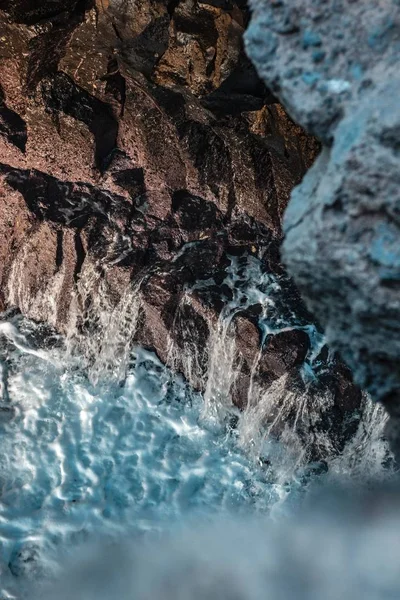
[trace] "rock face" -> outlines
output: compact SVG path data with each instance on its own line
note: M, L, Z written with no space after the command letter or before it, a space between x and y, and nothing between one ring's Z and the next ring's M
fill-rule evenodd
M361 393L339 361L310 342L310 318L280 263L281 218L293 186L298 184L318 153L320 145L289 118L273 94L264 87L244 53L241 37L248 20L248 9L232 3L156 2L145 0L138 5L120 0L40 2L40 8L24 0L0 0L0 310L16 306L25 316L48 323L84 348L94 379L107 372L121 378L133 341L155 350L161 359L179 371L210 400L231 398L242 408L257 400L248 389L265 389L284 377L283 389L307 391L311 398L333 389L313 428L330 432L333 446L339 451L351 431L347 417L360 407ZM254 292L254 301L248 302L246 270L258 263L260 276L273 278L264 285L282 292L275 302L275 326L265 333L265 307L259 299L260 290ZM304 368L313 361L315 383L305 383ZM297 423L299 408L292 402L288 422Z
M284 259L308 306L324 327L328 341L345 359L352 369L358 383L369 390L373 398L384 402L389 412L399 417L400 368L400 226L399 221L400 199L400 78L398 68L400 41L400 4L395 0L386 2L330 0L323 2L317 0L273 1L253 0L254 15L247 36L247 50L262 78L287 109L292 117L323 142L324 150L301 184L294 191L285 216ZM390 425L394 446L400 447L400 429L392 418Z

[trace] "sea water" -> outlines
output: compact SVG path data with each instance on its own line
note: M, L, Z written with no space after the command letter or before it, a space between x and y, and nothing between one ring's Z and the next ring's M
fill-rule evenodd
M270 527L278 522L283 541L299 528L304 531L300 521L289 521L307 496L310 486L328 488L338 482L359 488L372 479L386 480L392 476L393 468L388 468L388 449L382 435L386 417L381 409L366 398L358 430L340 455L331 455L322 468L302 461L302 449L292 444L292 436L279 442L262 429L266 410L285 395L285 380L279 380L250 408L239 414L229 399L229 384L232 378L234 343L226 331L238 307L261 303L260 327L265 335L290 328L305 328L311 337L310 351L306 361L310 370L324 340L313 325L301 321L288 310L277 311L274 296L281 294L279 281L259 270L259 262L250 257L244 266L232 258L225 282L233 291L210 342L210 361L204 395L194 392L184 380L159 362L155 355L130 344L139 305L138 289L131 290L121 299L123 320L117 311L98 310L105 327L102 345L97 338L72 351L69 342L18 315L4 314L0 320L0 598L32 599L47 583L58 580L72 556L96 557L86 566L96 581L114 581L115 594L108 593L106 584L95 593L84 586L81 573L73 577L76 584L71 596L78 600L103 600L137 598L258 598L252 587L234 596L236 574L244 586L246 568L271 570L272 546L278 533ZM182 548L188 548L188 569L197 574L200 561L216 559L207 545L220 548L221 576L215 568L210 583L191 588L198 575L187 582L182 577ZM184 526L186 532L157 544L157 565L153 575L144 564L154 553L154 541ZM232 581L226 588L219 582L214 593L215 578L224 577L224 564L239 556L237 573L225 572ZM171 568L182 585L163 588L163 578L171 580ZM288 402L304 403L305 399L284 396ZM142 588L130 587L133 575ZM63 598L60 588L50 598ZM243 542L243 551L230 546ZM289 559L283 550L280 564ZM262 524L254 525L254 519L262 519Z

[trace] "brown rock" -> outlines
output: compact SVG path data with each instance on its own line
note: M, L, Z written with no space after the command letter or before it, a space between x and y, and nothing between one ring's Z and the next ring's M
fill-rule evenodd
M233 300L232 289L224 282L230 254L261 256L264 268L282 275L279 253L282 214L293 186L298 182L317 154L319 145L292 122L258 78L243 52L242 33L248 17L246 10L229 4L184 2L165 4L152 0L141 0L135 3L79 2L72 0L43 1L37 6L25 0L2 0L0 14L0 309L16 306L27 316L50 324L79 343L90 338L87 358L100 371L108 368L107 342L122 358L132 342L154 350L163 361L184 375L196 389L205 390L209 376L212 346L220 334L227 303ZM302 364L310 344L306 334L299 330L283 331L270 338L261 355L258 320L260 305L237 313L225 333L227 344L235 342L231 379L225 392L242 409L247 405L250 378L262 389L288 372L291 386L297 385ZM330 368L340 422L357 405L358 397L346 375ZM290 281L284 291L285 297L298 297Z
M260 375L268 380L274 380L289 372L295 367L302 365L305 359L310 346L310 341L306 332L298 329L293 329L280 332L269 337L266 342L260 359L259 368Z

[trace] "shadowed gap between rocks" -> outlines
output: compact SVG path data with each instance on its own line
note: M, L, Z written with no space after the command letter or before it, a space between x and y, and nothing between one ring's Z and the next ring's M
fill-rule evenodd
M23 118L14 111L8 108L5 102L5 97L3 89L0 82L0 135L2 135L12 144L21 150L21 152L25 152L27 140L27 125Z
M95 147L95 165L100 171L104 171L108 165L112 151L117 148L118 123L110 105L96 98L75 83L67 74L60 72L42 81L42 89L43 99L49 111L56 113L60 111L87 125L90 131L94 135Z

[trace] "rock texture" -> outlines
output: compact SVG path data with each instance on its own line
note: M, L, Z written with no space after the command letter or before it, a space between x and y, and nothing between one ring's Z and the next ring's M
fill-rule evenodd
M280 263L281 219L292 189L315 160L320 145L291 120L271 92L264 87L244 53L242 35L248 20L248 9L236 3L156 2L54 0L37 4L22 0L0 0L0 308L18 307L25 316L48 323L74 340L85 341L85 352L95 378L108 370L122 377L128 345L135 341L155 350L162 360L184 374L191 384L210 395L211 352L228 352L233 342L235 349L230 359L235 381L213 377L226 387L217 394L232 395L237 406L246 407L251 380L266 388L286 374L288 389L304 389L303 363L310 354L309 317ZM223 331L222 315L234 296L225 279L231 256L242 257L244 271L249 257L259 257L263 270L280 279L288 315L297 315L290 330L262 337L259 318L262 306L256 303L228 315L229 331ZM361 394L340 362L324 351L316 362L321 376L309 388L311 397L333 389L314 431L330 430L335 449L340 450L356 422L346 419L360 406ZM287 422L296 423L299 407L293 406Z
M339 0L253 1L254 15L247 36L247 50L263 79L288 110L290 115L323 142L324 150L299 187L294 191L285 216L284 258L308 306L323 325L329 342L345 359L352 369L358 383L368 389L374 399L383 401L389 412L399 420L400 364L400 119L398 58L400 50L400 4L395 0L384 2ZM392 418L390 425L394 446L400 449L400 428Z

